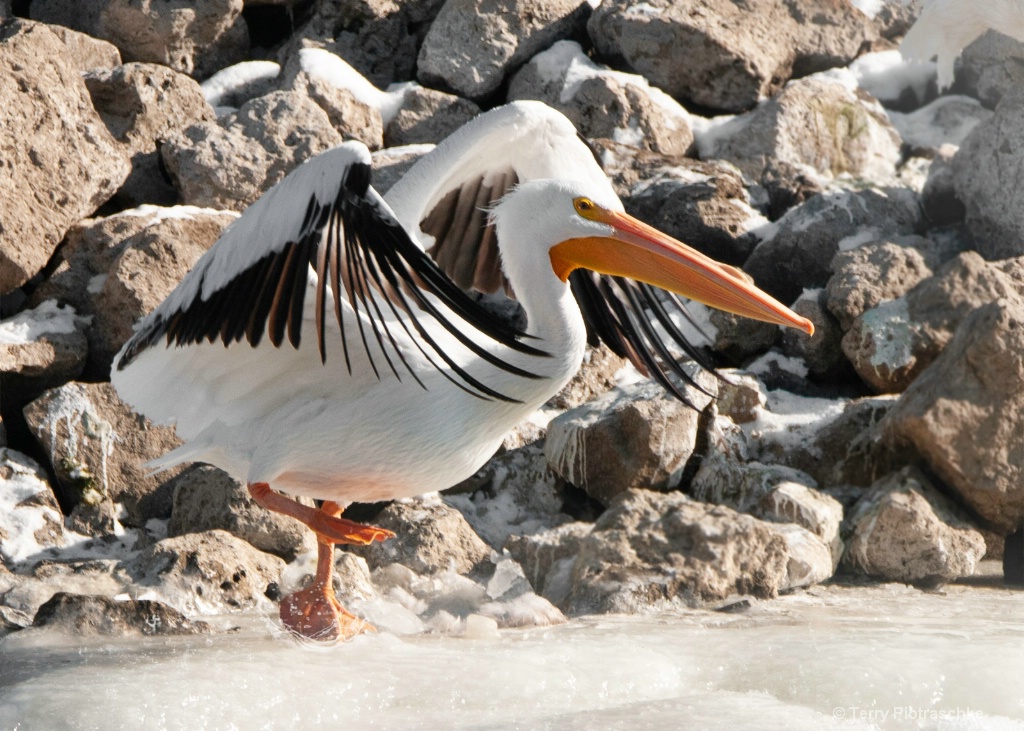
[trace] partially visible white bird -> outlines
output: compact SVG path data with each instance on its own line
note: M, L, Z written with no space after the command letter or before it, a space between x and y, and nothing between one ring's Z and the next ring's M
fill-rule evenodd
M348 637L365 626L339 606L330 585L334 543L383 541L391 533L338 518L347 503L385 500L443 489L472 474L494 453L506 433L558 391L579 368L587 341L604 341L682 398L672 374L685 376L659 332L689 348L667 311L678 302L657 286L739 314L812 331L814 326L753 286L741 271L722 265L626 214L588 146L565 117L538 102L520 102L479 116L426 155L383 200L370 186L370 154L363 144L348 142L301 165L241 215L160 306L143 320L116 360L112 380L123 399L158 423L174 423L185 444L156 462L159 468L195 459L217 465L247 485L258 503L304 521L318 535L320 550L315 584L282 600L281 618L294 632L311 637ZM524 323L508 321L465 290L513 293L523 311ZM327 500L319 510L303 506L281 492Z
M937 56L938 84L940 91L950 87L954 80L954 63L964 48L991 28L1024 43L1024 0L927 0L924 9L901 43L900 50L904 57L913 60L927 61Z

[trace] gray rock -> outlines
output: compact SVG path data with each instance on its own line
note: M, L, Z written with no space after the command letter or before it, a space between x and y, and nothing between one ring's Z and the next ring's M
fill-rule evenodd
M786 577L779 591L787 591L820 583L832 577L840 556L834 553L822 538L802 527L792 523L780 523L773 527L785 541L787 557Z
M571 588L572 571L583 540L593 528L593 523L571 522L537 533L509 536L504 547L522 567L525 575L536 592L557 606L564 602Z
M925 217L931 226L947 226L963 222L965 215L965 206L957 196L955 188L953 160L959 148L952 145L944 144L936 151L928 170L926 181L921 192L921 202Z
M61 40L44 25L15 19L0 31L0 98L7 100L0 114L0 155L5 161L6 172L0 181L0 294L23 285L46 264L69 227L108 200L128 175L130 168L128 156L108 133L92 105L78 68L72 63Z
M385 149L376 151L372 154L373 164L372 185L381 195L385 195L390 188L404 176L408 171L421 157L429 152L434 146L430 144L419 144Z
M401 108L384 130L384 141L387 147L428 143L438 143L481 112L480 108L470 100L436 90L414 85L405 92Z
M343 139L335 130L326 112L303 93L278 91L248 102L236 112L211 122L193 125L168 140L161 148L162 158L185 203L242 211L301 162L340 143Z
M718 412L723 416L727 417L737 424L745 424L754 421L757 417L758 411L764 407L767 401L767 396L764 386L753 376L740 372L732 371L724 374L725 378L719 385L719 392L716 404Z
M940 493L921 472L913 468L906 468L881 479L855 504L847 520L851 530L843 564L851 571L890 580L930 584L949 581L972 574L985 552L985 542L980 532L967 521L951 501Z
M1024 187L1017 184L1016 172L1024 163L1024 152L1015 144L1024 134L1024 91L1009 93L1002 98L992 118L978 125L964 142L953 161L954 188L957 196L966 208L966 223L978 252L987 259L995 260L1024 254Z
M463 485L453 488L458 494L446 494L444 499L446 503L460 511L474 531L495 550L501 550L510 534L531 534L569 521L570 517L562 512L564 500L563 481L554 474L548 465L541 444L536 442L503 453L493 458Z
M890 438L911 444L937 476L983 519L1007 533L1019 527L1024 517L1024 433L1017 415L1024 413L1024 372L1019 355L1024 347L1024 319L1019 299L1006 299L983 305L966 316L942 354L916 379L891 410L884 425Z
M852 90L841 83L816 76L791 82L776 96L720 128L710 149L701 148L701 158L717 157L727 159L755 180L761 179L771 166L788 165L813 171L827 179L843 174L867 180L887 180L893 177L900 154L901 138L878 102L860 90Z
M217 529L226 530L261 550L291 561L297 554L312 550L317 546L314 534L305 526L293 518L266 510L253 501L245 488L221 470L209 465L196 464L168 482L166 489L172 490L173 504L168 530L168 537Z
M136 557L121 563L118 569L136 588L154 596L160 601L188 616L244 610L258 607L269 608L267 593L269 585L277 581L284 565L280 558L262 552L225 531L214 530L201 533L193 533L164 539L145 549Z
M957 87L963 86L965 93L978 99L988 108L994 109L1003 97L1021 87L1024 81L1024 43L994 30L990 30L967 46L962 52L960 69L957 78Z
M375 518L374 525L393 531L396 537L366 546L346 546L347 550L366 559L371 571L397 562L418 574L431 574L453 570L461 575L480 570L490 557L491 549L473 530L460 511L436 499L426 498L392 503Z
M643 382L616 389L595 400L564 413L550 422L544 446L544 453L552 469L567 481L585 490L590 496L607 505L620 493L634 487L672 489L680 483L683 470L696 445L699 412L669 396L660 386L652 382ZM686 393L695 406L702 409L711 402L712 397L686 386ZM694 377L713 396L717 385L711 376L701 373Z
M860 315L843 338L843 350L862 379L878 392L901 392L938 356L953 336L960 322L977 308L993 300L1011 298L1019 300L1024 291L1024 261L1018 258L995 263L986 262L974 252L966 252L947 263L933 276L922 281L903 297L884 302Z
M833 273L827 284L827 307L837 319L844 333L850 329L858 316L885 301L900 297L929 276L942 264L942 253L926 239L915 235L866 243L853 249L839 251L832 260L831 266Z
M512 77L509 87L508 100L532 99L542 101L566 115L585 137L592 138L611 138L618 142L669 155L685 155L693 144L693 133L688 112L664 92L650 86L642 76L617 72L590 60L575 41L565 40L538 54Z
M889 110L888 116L902 138L904 143L912 149L925 152L936 150L944 144L961 145L970 132L979 124L991 118L993 112L983 107L976 99L958 95L944 95L921 108L905 114Z
M159 602L148 600L117 600L101 595L83 595L58 592L39 608L32 623L33 628L46 627L79 637L98 636L140 636L206 634L211 632L209 625L200 621L191 621L178 611Z
M810 320L814 325L814 335L808 335L804 332L793 328L783 328L782 333L782 350L785 355L801 359L806 365L811 376L834 382L841 380L851 371L841 348L843 334L840 324L828 309L825 289L808 289L791 305L791 309L798 314Z
M41 467L28 456L4 447L0 447L0 566L7 564L13 568L28 560L38 560L38 554L48 547L64 545L63 516Z
M606 58L621 59L630 70L639 73L674 97L690 100L700 105L733 112L751 108L760 98L771 96L795 71L802 75L830 67L846 65L860 53L863 45L878 36L867 18L847 4L825 4L801 0L788 2L770 0L741 6L727 0L653 1L610 0L597 7L587 26L598 52Z
M418 58L418 78L425 86L441 86L471 99L479 99L496 90L509 72L555 41L569 36L582 27L590 8L586 3L573 0L448 0L442 7L423 41Z
M566 602L572 612L640 613L723 600L734 595L773 597L784 586L787 576L787 551L785 539L769 525L725 507L698 502L678 493L660 493L644 490L630 490L620 494L583 539L572 573L572 587Z
M719 161L703 162L683 158L662 168L651 170L644 180L631 187L622 200L628 212L681 241L690 244L714 259L733 265L741 265L747 259L758 239L748 233L752 228L768 222L751 206L749 194L739 171L731 164Z
M68 27L110 42L118 47L126 60L158 63L182 72L199 76L239 60L248 49L248 34L241 16L243 0L100 0L84 3L73 0L41 0L33 3L30 10L33 19Z
M26 310L0 323L0 376L4 381L4 389L9 397L38 392L75 378L80 374L85 366L88 353L88 342L85 332L88 320L76 315L73 307L59 307L54 300L48 300L34 308Z
M773 225L759 232L763 238L743 267L755 280L760 287L783 302L793 302L805 288L825 286L832 273L831 263L836 253L873 240L913 233L921 224L921 214L918 196L904 188L870 189L858 191L837 191L816 196L790 211Z
M627 365L628 361L614 354L605 344L596 348L590 347L585 351L581 367L561 391L546 402L545 408L564 410L575 408L611 390L616 386L618 373Z
M103 560L84 560L57 562L43 560L33 565L30 574L10 574L12 581L4 581L4 575L0 570L0 604L18 613L20 617L33 618L40 607L59 591L72 594L115 596L126 592L125 582L115 577L117 560L107 559Z
M214 111L205 100L199 86L192 78L157 64L129 63L110 69L94 69L85 74L84 78L94 105L113 136L126 145L132 157L132 172L119 192L119 200L129 205L148 203L174 204L178 195L159 168L158 144L191 124L215 119Z
M171 427L155 427L121 401L109 383L86 384L73 382L56 389L49 390L25 408L25 417L33 434L50 457L51 466L65 499L73 503L82 503L82 509L120 503L127 512L126 522L140 528L151 518L170 515L172 492L162 483L176 472L162 473L159 477L149 476L142 464L182 444ZM90 526L96 533L113 532L113 524L98 524Z
M713 330L711 348L730 364L739 365L768 350L779 340L780 328L776 325L711 308L709 318ZM756 282L757 286L764 288L761 282Z
M373 151L383 146L383 122L380 109L359 100L352 91L337 86L324 79L313 77L300 70L288 85L286 89L305 94L326 112L332 126L344 139L355 139L364 143Z
M121 65L122 61L120 53L116 46L108 42L60 25L50 25L49 28L64 44L69 57L82 72L100 68L106 69Z

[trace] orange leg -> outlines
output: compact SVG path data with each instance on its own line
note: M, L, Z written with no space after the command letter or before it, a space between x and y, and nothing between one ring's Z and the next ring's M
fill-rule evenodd
M342 508L334 502L325 502L320 509L310 508L271 490L267 483L255 483L248 486L250 493L256 502L267 509L291 516L310 527L318 536L318 557L316 575L311 586L282 598L279 615L287 628L298 635L311 639L327 641L347 640L365 631L374 631L373 626L346 611L335 597L332 580L335 543L369 544L373 541L393 537L393 533L384 529L363 525L340 518Z

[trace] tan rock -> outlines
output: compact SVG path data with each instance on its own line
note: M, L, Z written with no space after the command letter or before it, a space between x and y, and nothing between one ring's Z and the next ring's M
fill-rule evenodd
M127 599L122 601L99 595L83 595L58 592L39 608L32 623L32 627L46 627L79 637L98 636L138 636L204 634L210 633L209 625L203 622L193 622L176 610L156 601Z

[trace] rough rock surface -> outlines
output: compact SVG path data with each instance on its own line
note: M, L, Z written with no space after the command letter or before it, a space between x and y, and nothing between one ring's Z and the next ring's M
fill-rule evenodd
M748 176L759 181L771 165L789 165L811 170L826 178L845 174L870 180L885 180L895 174L895 166L900 158L901 139L882 108L874 99L841 83L821 78L808 78L790 83L784 90L749 113L736 118L720 129L710 150L701 149L701 158L718 157L732 161Z
M390 188L424 155L433 148L434 144L417 144L379 150L374 152L372 157L373 161L372 184L381 195L385 195Z
M4 158L6 171L0 182L0 294L21 286L44 267L68 228L110 198L130 172L129 158L108 132L92 105L78 69L70 60L61 40L44 25L15 20L0 30L0 98L7 100L0 115L0 157ZM29 197L23 191L33 191Z
M787 591L820 583L832 577L841 557L819 536L795 523L780 523L773 525L774 530L785 540L787 554L786 577L779 591Z
M198 464L189 468L167 483L167 489L173 490L173 505L167 529L170 537L216 529L226 530L261 550L291 561L298 554L315 549L316 541L312 531L295 519L266 510L253 501L245 488L224 472L210 465Z
M607 505L619 493L634 487L670 489L679 484L687 461L695 449L699 417L696 410L673 399L658 384L647 382L620 388L555 418L549 424L544 452L553 470L569 482L583 489L594 498ZM696 406L703 407L710 403L711 397L687 387L687 394ZM698 375L698 382L712 394L716 385L710 376Z
M573 0L449 0L442 7L424 39L418 58L418 79L425 85L446 87L463 96L473 99L485 97L500 86L507 73L555 41L570 35L584 23L587 4Z
M1019 90L1004 96L991 119L977 126L961 147L953 162L955 192L966 208L966 222L978 252L988 259L993 260L1024 254L1024 188L1018 184L1018 172L1024 164L1024 152L1017 143L1024 135L1024 91Z
M191 621L178 611L157 601L127 599L122 601L99 595L83 595L58 592L39 608L33 621L32 627L47 627L80 637L95 636L137 636L207 634L211 631L206 623L199 621Z
M980 532L967 521L951 501L940 493L918 469L906 468L881 479L856 504L847 518L850 531L844 562L849 570L889 580L928 583L944 582L972 574L985 552L985 542Z
M37 393L43 389L59 385L78 376L85 366L88 350L88 342L85 332L88 320L76 315L73 307L61 307L53 300L46 300L37 307L26 310L0 323L0 374L5 392L10 399L16 395Z
M607 58L621 58L630 69L641 74L670 94L716 110L743 111L774 92L796 71L805 74L849 62L858 55L863 45L878 36L866 17L845 3L788 2L772 0L740 5L726 0L690 0L686 2L622 0L609 0L598 6L587 26L598 51Z
M159 600L188 616L248 609L269 604L266 597L269 585L277 580L285 563L280 558L262 552L225 531L215 530L164 539L145 549L137 557L122 563L119 569L138 587L151 590Z
M63 517L52 491L40 466L28 456L4 447L0 447L0 566L7 564L13 567L20 562L34 559L46 547L63 545Z
M784 328L782 332L782 349L784 354L802 359L806 366L810 375L826 380L840 380L850 368L841 349L842 330L838 321L828 309L825 289L805 289L799 298L791 305L791 309L798 314L810 320L814 325L814 335L808 335L802 331L791 328Z
M966 213L964 205L957 196L955 188L953 162L959 147L944 143L936 151L928 170L926 181L921 191L921 202L925 218L933 226L944 226L957 224L963 221Z
M963 51L960 59L961 63L956 84L963 87L966 93L978 99L988 108L994 109L1005 95L1021 87L1024 81L1024 44L995 30L990 30L966 47Z
M59 37L64 44L69 57L81 72L85 72L99 68L111 68L121 65L122 61L120 53L116 46L108 42L71 29L60 25L50 25L49 29Z
M615 354L603 343L597 348L588 347L584 355L581 367L560 392L546 402L545 407L562 410L575 408L610 390L616 386L618 373L627 365L628 361Z
M953 339L938 358L912 384L889 413L885 424L891 437L911 443L935 474L979 515L1007 533L1019 527L1024 518L1024 433L1018 417L1024 412L1024 367L1019 354L1024 351L1024 318L1019 301L996 301L978 308L962 321Z
M428 143L438 143L465 123L480 113L480 108L473 102L455 95L416 85L406 91L401 108L384 129L384 141L388 147Z
M537 55L511 78L508 100L532 99L542 101L566 115L584 136L590 138L610 138L623 143L669 155L685 155L693 144L690 116L682 106L659 89L651 87L643 77L613 71L592 61L584 54L580 45L573 41L560 41L549 49Z
M679 493L660 493L644 490L630 490L619 495L581 543L578 557L572 571L572 586L566 603L575 612L619 612L634 613L722 600L734 595L775 596L786 580L787 551L785 540L770 526L725 507L697 502Z
M536 592L557 606L563 603L571 588L572 571L583 540L593 528L593 524L584 522L571 522L537 533L510 536L504 547L522 567L526 576Z
M31 5L31 18L45 22L66 26L112 43L119 48L125 60L158 63L188 74L203 75L204 71L227 65L240 58L248 48L248 33L240 16L244 0L96 0L88 2L73 0L39 0Z
M288 86L288 90L296 91L306 95L326 112L332 126L344 139L355 139L364 143L372 150L380 149L383 145L384 126L380 109L361 100L351 90L337 86L325 79L311 76L304 72L299 72Z
M762 232L763 238L743 267L753 277L760 287L785 303L793 302L804 288L825 286L832 273L831 263L836 253L873 240L914 233L922 221L918 197L906 188L890 188L855 191L838 191L813 197L799 207L790 210L785 216Z
M25 408L25 417L34 435L49 455L52 467L64 497L72 503L84 503L83 508L120 503L127 512L126 521L131 525L141 527L151 518L169 516L172 496L164 483L174 472L149 477L142 464L182 444L171 427L155 427L121 401L109 383L87 384L72 382L48 391ZM111 530L112 526L95 525L95 529Z
M194 205L241 210L248 206L301 162L340 143L342 139L333 127L327 113L308 97L298 92L279 91L268 94L245 104L236 112L212 122L195 124L169 139L161 148L162 158L184 202Z
M436 499L426 498L391 503L374 520L374 525L396 532L396 537L366 546L347 546L347 550L365 559L372 570L397 562L419 574L429 574L453 570L462 575L481 568L488 560L492 550L473 530L458 510Z

